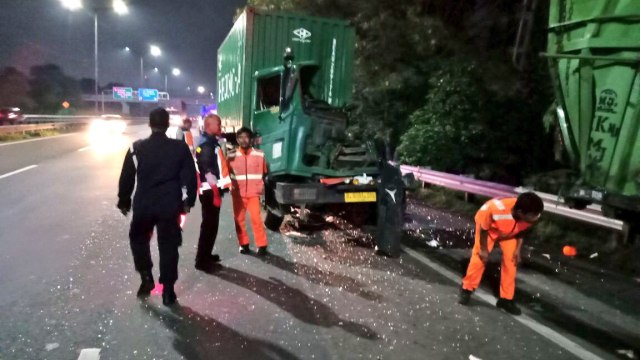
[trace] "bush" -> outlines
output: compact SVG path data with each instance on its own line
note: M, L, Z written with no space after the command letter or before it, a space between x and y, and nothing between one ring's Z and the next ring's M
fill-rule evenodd
M410 116L410 127L402 137L398 150L401 162L421 166L429 166L439 170L458 173L465 172L474 161L483 156L483 142L481 138L484 126L483 103L486 103L486 94L479 80L473 73L473 66L457 66L453 63L450 67L435 74L429 81L429 86L431 90L427 96L425 105Z

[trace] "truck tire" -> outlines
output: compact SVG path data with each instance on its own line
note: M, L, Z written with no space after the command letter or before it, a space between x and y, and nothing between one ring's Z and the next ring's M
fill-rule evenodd
M280 227L284 219L284 217L276 214L271 211L267 208L266 212L266 216L264 222L265 227L270 230L275 232L279 232Z

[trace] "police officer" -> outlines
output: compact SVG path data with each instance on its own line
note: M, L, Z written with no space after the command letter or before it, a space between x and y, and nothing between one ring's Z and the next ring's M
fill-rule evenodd
M195 164L188 147L183 141L169 139L165 133L169 126L169 114L164 108L157 108L150 113L149 123L152 133L148 138L134 142L126 154L119 182L119 200L117 206L125 216L131 209L131 197L135 187L135 195L133 201L133 215L129 236L136 270L140 273L142 281L137 293L138 297L148 297L155 286L151 270L153 265L150 252L150 240L155 226L157 234L160 262L160 282L164 287L162 297L164 305L169 306L175 303L177 297L174 290L174 285L178 277L178 249L182 241L180 222L180 214L188 212L195 203L197 184Z
M204 120L204 132L201 136L196 151L196 159L199 173L200 187L200 194L199 198L202 206L202 222L195 262L195 268L202 271L208 272L212 271L216 263L220 261L219 255L212 253L218 230L220 210L222 198L222 189L228 189L231 185L226 159L217 138L221 133L221 120L216 114L208 114Z

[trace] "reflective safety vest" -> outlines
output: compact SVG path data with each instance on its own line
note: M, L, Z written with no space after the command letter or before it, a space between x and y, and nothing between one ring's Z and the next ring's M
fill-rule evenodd
M232 184L232 194L238 195L242 197L256 197L262 195L264 191L264 183L263 178L267 171L267 166L263 151L249 148L246 152L240 148L237 148L233 151L229 152L227 159L229 163L230 172L230 176Z
M193 156L195 149L193 134L190 132L192 131L185 131L184 134L184 139L188 146Z
M523 221L516 221L513 217L512 212L516 202L517 198L496 198L486 202L475 215L475 222L483 229L488 231L490 240L499 241L517 238L520 233L531 227L531 224Z

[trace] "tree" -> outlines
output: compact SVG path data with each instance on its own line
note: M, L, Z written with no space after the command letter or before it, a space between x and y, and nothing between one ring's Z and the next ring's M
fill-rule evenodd
M95 92L95 83L96 83L95 79L87 78L84 78L80 79L79 84L82 94L94 94Z
M30 99L28 94L29 90L29 85L28 78L22 73L15 68L11 67L5 67L0 72L0 106L7 107L19 107L23 109L30 109L33 105L33 101Z
M62 109L62 103L65 101L69 102L72 106L77 108L82 102L80 87L79 82L72 78L65 75L62 70L58 65L50 64L32 67L30 71L31 79L29 82L31 89L29 93L36 104L36 110L42 113L50 113L54 114Z
M436 73L429 81L431 90L427 96L425 105L411 115L409 128L402 136L398 150L401 162L422 166L428 166L441 171L464 173L486 161L486 149L482 131L490 126L491 119L486 117L483 109L489 97L475 73L472 65L459 61Z

